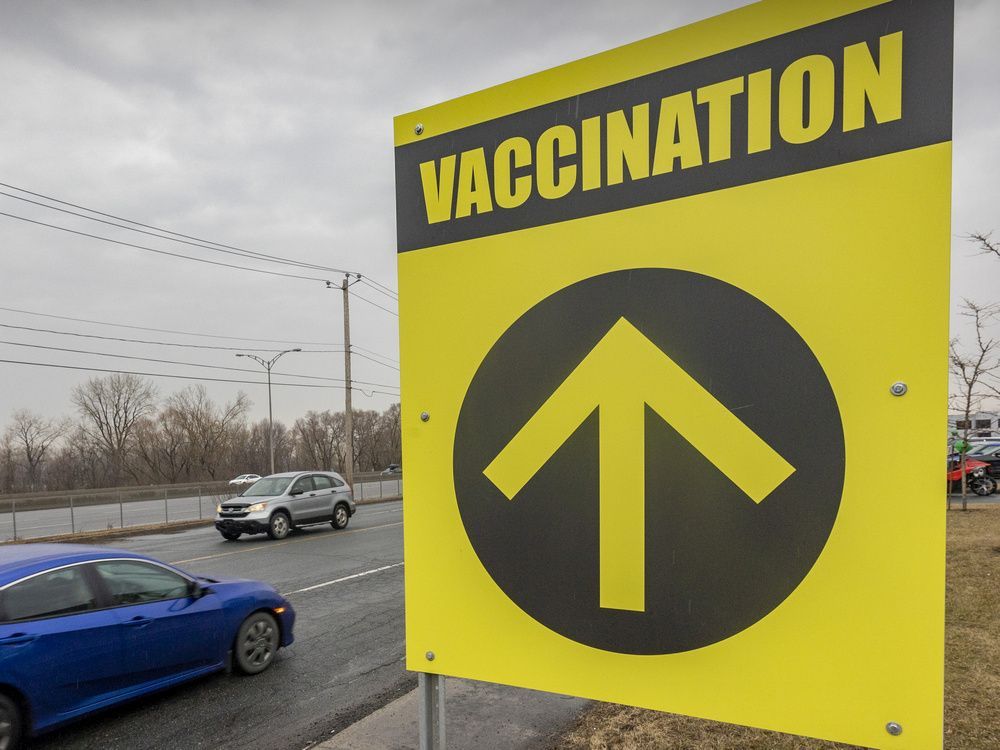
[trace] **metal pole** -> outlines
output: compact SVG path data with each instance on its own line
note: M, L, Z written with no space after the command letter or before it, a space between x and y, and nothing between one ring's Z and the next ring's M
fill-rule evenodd
M69 500L71 515L71 533L75 533L75 522L74 501L73 496L70 496Z
M344 346L345 368L345 433L346 441L345 476L348 485L353 489L354 485L353 476L353 463L354 459L353 448L353 423L352 400L350 327L348 279L346 275L342 283L344 316Z
M169 523L168 506L168 499L167 501L168 491L164 488L164 501L165 519L165 523Z
M202 499L202 495L201 488L199 485L198 490L198 494L199 518L200 520L203 518Z
M418 673L419 704L419 750L446 750L445 722L445 686L444 677L440 675L427 673Z
M120 528L124 529L123 506L121 492L122 491L118 490L117 495L118 495L118 499L120 511Z
M275 474L273 438L273 417L271 391L271 366L272 363L267 365L268 391L269 423L269 437L268 441L270 460L270 473Z
M17 538L16 515L16 499L12 499L12 511L13 535L13 539L16 540Z

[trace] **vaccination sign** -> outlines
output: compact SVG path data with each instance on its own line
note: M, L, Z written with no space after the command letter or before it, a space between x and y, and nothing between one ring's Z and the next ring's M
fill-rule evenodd
M938 0L767 0L731 13L395 119L404 462L407 668L563 693L876 747L934 748L942 743L944 572L943 446L946 421L951 157L952 3Z

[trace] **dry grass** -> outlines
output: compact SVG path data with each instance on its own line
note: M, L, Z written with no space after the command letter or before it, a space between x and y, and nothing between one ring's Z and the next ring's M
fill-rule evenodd
M952 511L948 517L945 721L945 748L959 750L995 750L1000 747L1000 507L978 506L966 512ZM597 704L553 745L560 750L676 750L698 748L709 750L800 750L843 749L854 747L612 704Z

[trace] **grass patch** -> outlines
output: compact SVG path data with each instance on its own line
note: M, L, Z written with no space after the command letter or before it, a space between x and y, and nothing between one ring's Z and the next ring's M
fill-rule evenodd
M1000 507L976 506L966 512L952 511L948 515L946 621L945 716L944 747L959 750L995 750L1000 747ZM851 746L613 704L595 704L552 746L561 750L683 750L698 748L709 750L847 750Z

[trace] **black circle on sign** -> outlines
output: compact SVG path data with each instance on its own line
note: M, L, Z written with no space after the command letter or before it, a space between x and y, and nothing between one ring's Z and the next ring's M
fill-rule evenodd
M645 268L609 273L580 281L544 299L513 323L485 356L464 398L456 432L453 475L463 525L482 564L505 594L532 618L567 638L600 649L629 654L679 653L712 644L746 629L777 607L803 580L820 555L835 522L842 494L845 460L842 424L834 393L816 357L793 328L762 301L718 279L679 270ZM511 501L482 472L620 318L624 317L795 468L795 472L758 505L647 405L645 415L645 610L640 612L599 607L599 408L594 411Z

